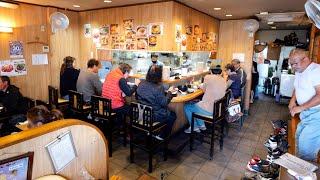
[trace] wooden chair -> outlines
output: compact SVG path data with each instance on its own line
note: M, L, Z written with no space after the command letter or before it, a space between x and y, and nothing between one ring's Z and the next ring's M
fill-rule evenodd
M93 123L103 131L107 139L108 139L109 157L112 157L112 144L113 134L118 133L121 129L123 132L123 145L126 146L127 142L126 138L127 134L126 129L127 129L125 119L124 120L123 118L124 122L121 122L122 127L120 130L119 124L118 124L114 121L120 119L116 119L116 113L112 113L111 103L111 99L104 98L99 96L91 96L91 114L93 122Z
M35 102L36 106L42 105L46 107L48 108L46 109L49 109L50 111L51 107L48 103L41 100L36 100Z
M209 156L211 161L213 157L214 145L214 141L216 137L219 137L220 146L220 150L224 149L223 148L224 128L225 121L226 107L226 98L224 97L219 100L215 101L213 108L213 115L211 116L206 116L194 113L192 113L191 125L190 142L190 151L192 151L195 137L194 124L195 119L203 120L207 126L207 130L203 131L200 132L198 138L201 142L204 142L210 144L210 152ZM210 140L206 142L205 138L210 138Z
M54 87L49 85L48 87L49 101L48 101L50 106L51 106L52 109L57 108L59 109L59 107L64 105L68 105L68 100L67 100L60 98L59 97L58 93L58 89Z
M83 98L83 94L76 91L69 90L69 110L78 118L83 120L87 120L87 116L90 112L91 111L90 106L85 104Z
M131 103L130 127L130 160L132 164L134 161L134 146L147 152L148 152L149 159L149 163L148 172L151 173L152 171L152 159L155 152L160 146L164 145L164 160L168 159L167 158L168 139L161 140L157 140L155 137L158 133L166 127L165 123L156 122L154 118L153 113L152 107L138 103Z
M34 99L27 97L23 97L24 104L25 102L28 110L29 109L35 106L36 105L36 101Z

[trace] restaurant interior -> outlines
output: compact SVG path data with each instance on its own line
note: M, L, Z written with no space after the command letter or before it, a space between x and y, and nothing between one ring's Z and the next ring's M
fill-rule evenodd
M0 179L17 180L28 180L65 179L78 180L109 179L116 180L137 179L141 180L168 179L250 179L320 179L320 150L319 117L320 91L317 76L320 59L320 0L314 0L241 0L94 0L0 0ZM311 126L305 122L314 116L315 120Z

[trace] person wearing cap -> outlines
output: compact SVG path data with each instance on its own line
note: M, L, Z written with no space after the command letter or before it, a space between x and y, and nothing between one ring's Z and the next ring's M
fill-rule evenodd
M206 75L204 78L204 82L202 87L201 88L204 92L204 94L202 100L196 103L189 103L184 106L184 110L186 115L187 121L188 119L190 126L191 124L192 113L195 113L207 116L211 116L213 112L213 106L215 101L220 99L224 97L227 88L227 84L225 80L221 75L222 71L220 67L215 67L211 69L211 74ZM195 120L194 129L194 131L198 132L201 130L206 130L206 126L202 120ZM189 128L185 130L185 133L190 133L191 131L191 125Z
M149 65L151 66L154 65L161 66L165 65L160 61L158 59L158 54L154 53L151 53L151 62L153 62Z

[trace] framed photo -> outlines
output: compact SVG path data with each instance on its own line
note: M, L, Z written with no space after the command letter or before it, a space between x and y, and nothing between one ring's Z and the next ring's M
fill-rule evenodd
M151 36L152 35L163 35L163 22L159 22L161 23L150 23L148 27L149 27L149 30L148 30Z
M131 19L125 19L127 20L123 20L124 25L123 25L125 30L132 30L133 28L133 21L135 20Z
M136 35L137 37L142 38L147 38L148 31L147 26L137 26Z
M33 152L29 152L18 156L12 157L2 160L0 160L0 179L18 179L31 180L32 176L32 172L33 160L34 153Z
M113 35L120 33L119 32L119 28L118 24L111 24L110 27L110 34Z
M22 41L9 41L10 57L11 58L23 58L23 45Z
M64 169L67 166L77 157L77 155L72 136L71 131L68 131L63 134L59 136L54 140L47 145L46 146L47 151L50 157L55 173L57 173Z

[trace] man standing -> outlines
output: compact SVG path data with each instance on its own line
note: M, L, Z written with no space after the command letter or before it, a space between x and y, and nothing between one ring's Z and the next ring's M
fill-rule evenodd
M152 64L151 62L150 66L154 65L163 66L163 63L162 62L158 60L158 54L154 53L151 53L151 60Z
M288 107L292 116L300 112L300 117L301 121L298 125L296 132L296 139L297 155L303 159L308 160L317 160L317 155L320 149L320 77L320 65L315 63L311 62L307 55L306 51L299 49L291 50L289 63L290 62L291 66L295 72L294 91Z
M83 97L85 102L90 102L91 98L92 95L96 95L100 96L102 91L102 84L97 73L98 73L100 63L98 60L94 59L90 59L87 64L87 70L81 70L77 81L77 91L81 93L83 93Z
M238 59L233 59L232 61L232 65L233 65L235 70L237 74L241 76L241 88L245 86L246 82L246 80L247 76L245 72L241 67L240 60Z

